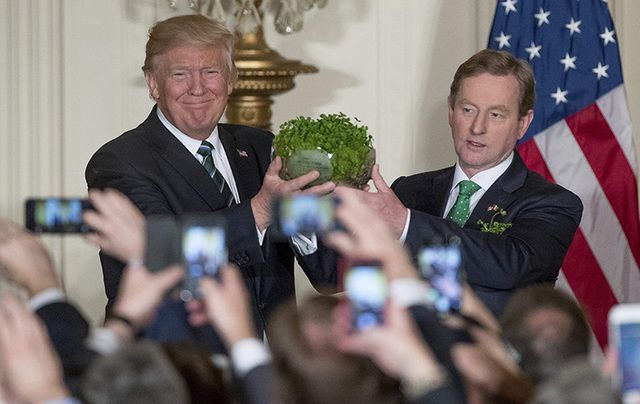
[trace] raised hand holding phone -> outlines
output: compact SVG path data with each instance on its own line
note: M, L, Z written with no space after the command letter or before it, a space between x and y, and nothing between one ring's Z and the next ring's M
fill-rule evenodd
M337 223L335 217L335 208L338 203L337 198L330 196L318 196L314 194L301 193L284 196L274 201L272 214L277 232L281 235L287 237L291 237L297 234L322 234L336 229Z
M434 307L439 313L446 314L459 311L462 306L462 299L463 289L461 272L459 271L461 258L460 247L456 244L452 244L446 245L438 244L423 248L418 255L418 261L420 270L424 278L429 281L431 288L431 292L430 299L433 303Z
M227 251L225 229L223 218L214 214L206 215L192 215L184 218L182 225L181 248L186 274L180 296L183 301L202 298L198 285L201 278L207 276L219 280L222 267L227 264Z
M352 313L351 314L353 330L360 331L373 327L381 325L384 321L384 312L388 294L386 278L380 264L376 262L360 262L353 264L349 270L345 273L344 283L346 294L351 304Z

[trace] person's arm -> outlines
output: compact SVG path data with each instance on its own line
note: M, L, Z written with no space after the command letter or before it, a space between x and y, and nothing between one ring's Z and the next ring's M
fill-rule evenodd
M256 225L261 230L266 229L272 223L272 210L273 202L276 198L298 192L320 195L322 195L332 192L335 188L335 184L330 181L304 189L309 184L319 177L320 173L316 170L311 171L303 175L290 180L285 180L281 179L279 174L282 168L282 159L277 155L269 166L264 176L262 185L259 191L251 200L251 205Z
M4 297L0 301L0 378L7 387L9 401L42 403L49 401L70 399L70 395L64 383L60 361L52 347L44 327L33 314L20 305L14 298Z
M556 189L553 193L523 201L519 207L513 207L501 221L513 224L504 233L497 235L470 228L461 228L451 221L419 211L413 210L406 243L413 252L417 252L424 244L437 237L449 239L454 236L459 237L462 259L468 282L473 285L502 290L507 290L537 282L554 280L580 220L582 208L581 202L576 196L565 190Z
M172 191L166 189L167 181L156 168L156 164L148 157L139 156L138 160L135 166L124 158L120 150L109 150L102 149L93 156L87 167L85 174L89 190L113 188L127 197L144 216L159 215L167 215L176 217L182 214L184 208L178 196L172 194ZM218 210L216 214L223 216L225 221L233 226L233 231L228 232L229 258L242 266L252 265L265 262L265 258L259 242L250 199L227 208ZM116 294L125 263L103 251L100 255L103 271L106 292L111 305ZM155 168L146 170L147 165Z
M231 265L222 269L220 273L220 280L203 277L200 281L200 285L204 298L207 319L218 331L227 349L232 350L233 346L244 340L258 339L257 337L251 316L248 296L239 270L235 266Z
M274 377L271 365L271 356L266 347L256 335L250 313L248 296L240 273L233 265L222 269L220 281L204 277L200 282L205 302L207 319L219 333L230 355L235 380L239 388L239 395L242 403L277 403L274 386Z
M336 209L336 217L347 231L335 231L325 236L325 243L353 260L377 260L382 263L387 277L389 281L400 278L418 278L418 274L405 249L399 242L388 222L377 215L367 204L365 192L345 187L337 187L335 193L342 201Z
M400 380L403 392L409 401L422 402L431 394L443 389L451 393L451 403L464 403L462 392L456 390L451 383L448 372L438 361L428 345L424 342L416 328L407 310L390 302L385 313L385 322L380 326L357 332L345 332L343 327L338 344L340 349L347 352L368 356L387 374ZM351 322L339 318L339 324L347 324Z
M89 331L89 326L86 320L78 310L67 301L49 254L38 237L30 233L20 226L5 220L0 220L0 273L25 289L29 297L28 305L40 318L44 322L49 336L60 358L66 376L71 377L80 375L94 355L85 348L83 342Z
M529 403L535 391L534 384L520 372L516 372L510 369L498 360L480 344L460 343L452 348L452 356L456 366L469 384L487 396L496 397L511 403Z

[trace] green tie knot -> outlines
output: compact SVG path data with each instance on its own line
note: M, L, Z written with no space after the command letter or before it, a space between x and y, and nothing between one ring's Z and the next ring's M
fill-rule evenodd
M470 180L462 180L459 184L459 194L464 195L469 197L472 195L481 188L479 185L474 182Z
M470 197L482 187L470 180L463 180L458 185L459 189L459 193L454 205L448 213L447 218L453 221L461 227L463 227L470 215Z

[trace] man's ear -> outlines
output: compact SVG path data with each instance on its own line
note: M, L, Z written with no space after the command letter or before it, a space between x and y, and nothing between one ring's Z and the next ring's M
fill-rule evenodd
M522 138L528 129L533 119L534 115L534 111L529 109L525 115L519 118L518 139L519 140Z
M453 107L454 107L451 102L451 96L448 96L447 98L448 114L448 118L449 126L452 127L453 113Z
M227 95L230 96L233 91L234 87L234 82L232 81L228 81L227 84Z
M151 97L153 100L157 100L159 98L159 94L156 77L155 76L151 71L145 71L144 76L148 87L150 99Z

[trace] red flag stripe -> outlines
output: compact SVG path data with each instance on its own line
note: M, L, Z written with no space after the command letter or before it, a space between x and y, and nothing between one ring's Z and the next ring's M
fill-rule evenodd
M637 190L636 178L616 138L596 104L593 104L566 119L567 124L592 168L624 231L636 263L640 263L640 221L638 217Z
M577 194L582 200L584 207L580 228L589 244L594 255L610 285L618 301L640 301L640 272L622 227L593 170L586 159L572 132L567 125L566 121L562 120L548 128L533 139L536 144L554 180Z
M562 271L574 294L588 314L589 320L595 336L601 348L607 347L607 316L610 308L618 302L607 280L604 276L581 230L577 230L563 263Z
M616 297L595 258L581 230L579 228L573 239L562 265L562 270L574 295L589 315L589 320L595 336L602 349L607 345L607 314L611 306L618 302ZM541 174L551 182L555 181L535 141L531 140L519 146L518 151L529 168Z

